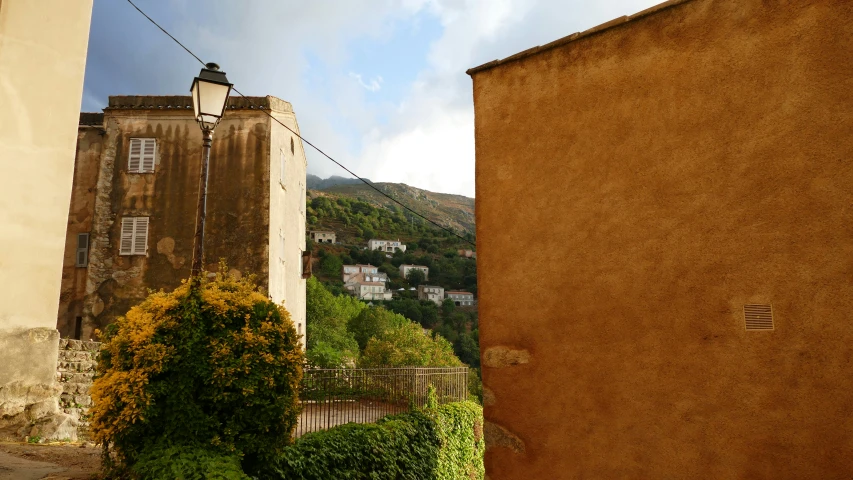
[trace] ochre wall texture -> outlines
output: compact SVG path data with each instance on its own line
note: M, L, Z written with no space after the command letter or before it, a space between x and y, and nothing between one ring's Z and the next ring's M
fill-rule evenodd
M853 1L693 0L673 4L516 59L472 71L476 120L478 262L487 443L486 462L489 479L737 478L774 479L850 478L853 464L853 148ZM773 304L774 331L745 331L743 305L752 303Z

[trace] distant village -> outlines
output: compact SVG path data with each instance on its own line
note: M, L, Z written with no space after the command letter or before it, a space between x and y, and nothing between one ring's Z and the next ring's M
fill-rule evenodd
M377 266L366 264L356 264L354 265L343 265L341 273L345 291L361 300L370 301L389 301L406 289L401 287L395 291L387 287L389 279L387 274L379 271ZM433 302L437 305L441 305L447 298L453 301L456 306L465 307L475 306L476 301L472 292L457 290L447 291L441 286L423 284L416 287L408 287L412 291L416 291L418 300ZM399 240L370 239L364 248L384 252L389 259L395 251L405 252L408 247ZM333 244L337 243L335 231L309 231L309 238L316 243L327 244ZM411 271L419 271L423 273L425 281L429 279L429 267L422 265L401 264L399 268L400 276L408 279ZM476 258L476 252L469 250L458 250L459 255L466 258Z

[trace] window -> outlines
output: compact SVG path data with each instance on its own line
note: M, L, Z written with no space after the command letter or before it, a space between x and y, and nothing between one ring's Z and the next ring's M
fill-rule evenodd
M294 141L293 137L291 137L290 142L290 149L292 154L295 154L295 148Z
M147 173L154 172L156 148L156 139L152 138L132 138L130 141L130 146L128 158L128 172L133 173Z
M286 156L283 149L280 152L280 185L285 188L285 182L286 160Z
M149 217L122 217L121 232L120 255L147 255Z
M81 339L82 325L82 320L83 320L81 316L77 316L75 320L75 322L74 339L79 340Z
M88 233L81 233L77 235L76 265L76 267L86 267L88 264L88 257L89 235Z

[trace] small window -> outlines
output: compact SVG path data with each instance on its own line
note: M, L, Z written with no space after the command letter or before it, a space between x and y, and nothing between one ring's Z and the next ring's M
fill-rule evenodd
M293 137L291 137L290 142L290 149L292 154L295 154L295 148L294 141Z
M87 267L88 263L89 234L90 233L81 233L77 235L76 265L76 267Z
M153 172L155 167L156 145L156 139L152 138L132 138L130 141L130 146L128 158L128 173L148 173Z
M79 340L81 339L82 329L82 322L83 318L81 316L77 316L75 320L74 339Z
M302 251L302 268L301 275L304 280L310 277L312 273L312 253L307 251Z
M120 255L147 255L149 217L122 217L121 232Z

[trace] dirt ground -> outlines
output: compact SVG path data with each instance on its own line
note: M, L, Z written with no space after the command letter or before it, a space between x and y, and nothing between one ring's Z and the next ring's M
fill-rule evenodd
M1 442L0 447L0 480L87 480L97 478L96 474L100 471L100 457L101 449L94 446L85 446L70 444L39 444L11 443Z

